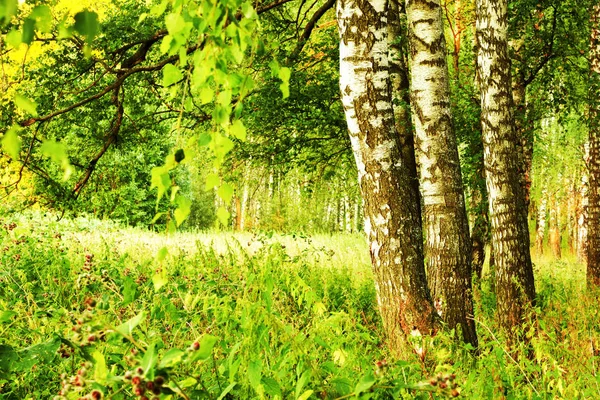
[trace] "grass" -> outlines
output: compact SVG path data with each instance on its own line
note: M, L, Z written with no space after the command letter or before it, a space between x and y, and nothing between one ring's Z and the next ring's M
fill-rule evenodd
M481 346L477 355L454 341L450 331L423 342L428 352L425 358L410 354L400 361L389 357L377 314L366 240L359 235L291 235L211 233L181 233L165 236L87 219L59 221L38 214L34 217L5 216L0 225L0 399L159 398L219 399L274 398L286 399L403 398L515 398L599 398L600 327L596 294L585 291L585 268L571 257L560 261L544 258L535 260L538 295L535 321L523 328L529 344L508 345L504 337L496 331L493 320L494 297L487 278L476 292L476 317Z

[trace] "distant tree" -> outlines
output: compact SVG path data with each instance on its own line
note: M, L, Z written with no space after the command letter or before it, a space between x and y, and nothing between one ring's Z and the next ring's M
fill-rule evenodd
M507 38L508 21L507 16L508 0L477 0L477 15L478 65L481 89L481 118L484 148L484 160L486 172L486 181L489 197L492 243L495 260L495 283L497 299L497 318L500 326L509 331L523 321L527 307L534 301L535 293L534 279L530 251L530 242L524 194L521 185L517 139L512 109L511 74Z
M456 137L452 123L448 69L446 61L446 46L442 18L442 11L439 1L429 1L407 0L407 18L409 31L411 76L411 102L415 124L416 150L420 169L420 186L424 204L423 220L426 237L425 251L429 284L434 302L438 312L451 329L460 326L464 340L476 346L477 338L473 318L471 252L471 247Z

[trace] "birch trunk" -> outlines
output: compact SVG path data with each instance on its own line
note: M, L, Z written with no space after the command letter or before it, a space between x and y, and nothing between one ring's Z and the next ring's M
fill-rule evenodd
M510 64L507 46L507 0L477 0L477 9L478 69L481 86L482 130L484 146L484 159L489 200L493 251L494 256L498 323L509 332L524 320L526 309L534 300L535 294L534 279L530 253L530 241L528 229L527 210L519 174L519 151L511 107L512 102Z
M423 220L426 237L425 253L428 261L427 270L430 289L438 312L452 330L460 326L464 340L476 346L477 338L473 319L471 253L471 246L457 145L451 117L449 82L441 8L439 0L406 0L409 35L411 75L411 104L413 111L417 152L420 174L420 184L424 207Z
M412 333L431 334L438 328L438 322L427 285L423 259L422 234L418 210L418 196L413 184L415 178L402 158L401 142L395 127L388 62L387 0L339 0L337 8L337 18L340 36L340 89L352 147L358 170L358 179L364 202L364 224L369 243L379 308L391 351L402 354L407 350L407 338Z
M545 188L541 195L540 204L538 210L537 220L536 241L536 248L539 255L542 255L544 250L544 241L546 225L547 203L547 192Z
M577 252L579 261L587 262L587 247L588 243L587 241L588 235L587 224L588 202L589 204L588 189L588 174L586 170L584 170L581 180L580 197L577 220L578 228L578 237L577 244L578 242ZM588 158L587 154L589 154L589 147L586 146L586 162Z
M561 229L559 221L560 215L560 208L558 199L554 196L552 203L553 203L550 211L549 226L549 246L551 250L553 255L555 259L560 259L562 255L561 250Z
M600 3L596 2L592 10L591 20L592 24L590 47L591 73L590 80L590 100L589 155L588 165L589 179L588 229L587 264L587 274L588 286L600 287L600 105L597 100L600 95Z

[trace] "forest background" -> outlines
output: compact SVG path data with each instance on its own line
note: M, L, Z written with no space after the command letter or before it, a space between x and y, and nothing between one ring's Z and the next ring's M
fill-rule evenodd
M1 105L3 214L10 217L28 209L68 218L82 214L161 232L216 230L254 232L258 241L268 242L276 231L302 238L309 234L361 233L365 227L364 200L340 94L340 43L334 1L280 1L272 3L164 1L160 2L116 1L86 2L5 1L0 4L2 23L1 59L3 92ZM593 65L597 40L592 2L522 1L508 3L508 49L515 130L519 132L530 239L537 257L549 252L554 260L587 261L588 249L590 138L595 137L594 110L598 102ZM489 265L494 266L485 171L480 98L481 73L476 69L479 46L475 24L479 3L459 0L437 3L445 25L443 31L453 129L456 137L471 236L473 267L479 281L486 252ZM219 394L248 390L275 395L285 393L285 385L255 377L257 364L248 364L249 386L218 387ZM357 397L375 385L377 377L365 374L357 384L349 380L333 391L343 398L348 391ZM389 45L409 65L409 35L398 35ZM529 361L503 352L494 356L515 360L524 385L537 392L522 364ZM423 377L413 371L415 382L435 373L437 366L428 365L424 355L415 350L416 364L424 367ZM410 104L408 85L393 100L398 109ZM302 398L308 377L297 371L295 395ZM405 31L410 19L401 3L398 24ZM413 395L423 388L395 383L391 386ZM155 347L142 345L143 354L154 354ZM594 335L590 336L592 360L596 355ZM558 390L554 380L544 390ZM15 234L7 223L6 239ZM497 393L507 382L489 388ZM100 355L93 360L97 372ZM184 393L175 383L171 390ZM452 373L440 377L446 383Z

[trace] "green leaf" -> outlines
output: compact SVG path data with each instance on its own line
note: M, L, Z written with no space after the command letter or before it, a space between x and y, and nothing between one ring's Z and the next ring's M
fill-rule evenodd
M229 221L230 213L222 206L220 207L219 207L216 214L218 219L221 224L227 226Z
M286 67L282 67L278 72L278 77L283 81L280 85L280 90L282 91L283 97L284 99L289 97L290 92L289 91L289 80L291 76L291 70Z
M314 391L312 390L307 390L301 395L296 399L299 400L306 400L312 395Z
M9 23L12 17L17 14L18 6L18 0L0 0L0 25L3 25Z
M75 20L74 29L79 33L85 37L87 44L91 44L94 38L99 31L98 14L94 12L91 12L86 10L75 14Z
M130 277L126 276L123 282L123 301L122 305L124 306L129 304L135 300L136 296L137 289L137 285L135 281Z
M170 35L174 36L184 31L186 23L184 19L180 14L176 13L170 13L165 18L165 24Z
M35 20L28 18L24 20L22 30L22 39L21 37L22 42L28 45L32 43L35 36Z
M154 380L154 367L156 366L158 359L155 348L155 344L153 342L148 348L145 353L140 365L144 372L144 377L150 380Z
M230 204L234 191L234 187L231 185L227 183L223 183L219 188L217 192L218 196L227 204Z
M8 345L0 345L0 371L5 377L10 371L12 366L18 359L18 355L14 348Z
M14 311L9 310L5 310L5 311L0 312L0 323L10 322L13 316L19 315L18 314L18 313Z
M150 13L155 16L159 16L163 14L165 11L167 7L170 2L170 0L163 0L161 3L156 5L151 8Z
M162 247L158 252L156 258L158 262L160 262L164 261L164 260L168 254L168 248L166 247Z
M18 352L21 359L19 362L14 364L13 368L17 371L25 372L30 370L35 366L41 367L42 365L51 363L53 361L60 346L61 342L60 337L55 337L47 341L31 346L23 350Z
M202 105L208 104L214 100L214 90L208 87L203 87L200 93L200 100Z
M277 396L281 398L282 396L282 391L280 386L276 380L272 378L268 377L264 377L262 380L262 384L266 393L267 394L273 397Z
M205 190L207 191L212 189L220 184L220 177L216 174L212 173L207 175L206 179Z
M230 132L233 136L242 141L245 141L247 137L246 127L244 125L242 121L238 119L232 124L230 128Z
M226 387L220 395L217 400L221 400L225 398L229 393L237 384L236 382L232 382L229 386Z
M301 396L300 392L301 393L304 388L310 377L310 370L305 370L300 377L297 382L295 390L295 396L298 400Z
M141 323L141 321L145 319L145 312L143 311L139 313L139 314L132 318L127 321L116 328L116 331L120 333L124 336L131 336L132 331Z
M212 140L212 136L208 133L207 132L203 132L199 134L198 139L198 145L200 146L204 146L208 145L211 141Z
M185 159L185 153L183 149L179 149L175 152L174 157L176 162L179 163Z
M182 80L183 79L183 75L179 68L171 64L167 64L163 69L163 86L166 87L170 86Z
M361 378L357 384L354 391L354 394L358 396L359 394L364 392L368 390L375 384L376 380L373 374L369 373L369 374L362 376Z
M99 383L103 385L106 381L108 375L108 371L105 359L103 354L99 351L95 351L92 355L94 362L94 379Z
M198 350L194 351L190 358L190 362L201 361L208 359L211 355L214 347L218 340L218 337L207 334L204 334L200 340Z
M62 143L57 142L53 140L44 140L40 148L43 155L50 158L54 162L61 165L64 171L63 180L67 181L73 171L73 169L68 158L66 151L66 146Z
M14 100L16 106L20 109L34 116L34 117L38 115L37 110L37 106L35 102L22 95L16 92Z
M160 200L169 188L171 185L171 180L168 171L168 169L163 166L152 168L151 173L151 189L156 187L158 192L157 195L157 207Z
M174 215L176 220L176 223L178 227L182 224L189 215L191 210L191 206L192 202L187 198L183 196L177 196L177 200L178 208L174 211Z
M6 35L5 39L8 45L9 45L14 48L18 48L21 45L22 41L22 34L20 31L16 30L12 30Z
M259 387L261 383L262 373L262 364L260 360L254 360L249 363L248 370L248 378L251 385L255 390Z
M178 364L182 361L183 357L186 353L182 350L173 348L166 352L162 358L158 366L158 369L170 368Z
M1 142L3 151L7 153L13 160L17 160L21 149L21 145L22 141L18 134L19 128L13 125L3 136Z
M36 25L41 32L46 33L50 32L52 28L52 16L50 7L46 5L37 5L32 11L29 17L35 20Z

